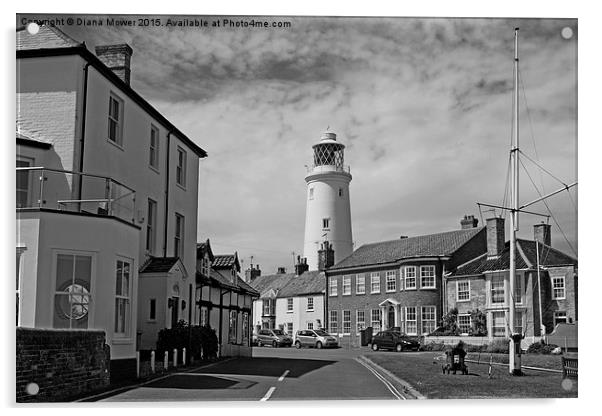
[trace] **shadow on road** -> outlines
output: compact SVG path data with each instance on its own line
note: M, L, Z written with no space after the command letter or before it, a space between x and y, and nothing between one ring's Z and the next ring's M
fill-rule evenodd
M336 362L337 361L304 359L295 359L264 357L257 357L253 358L242 358L230 361L208 368L202 368L190 373L215 374L250 375L280 377L286 370L290 370L286 377L299 377L305 374Z
M144 385L147 388L160 388L181 389L198 390L221 389L242 389L250 387L257 383L246 381L230 380L225 378L188 373L189 374L179 374Z

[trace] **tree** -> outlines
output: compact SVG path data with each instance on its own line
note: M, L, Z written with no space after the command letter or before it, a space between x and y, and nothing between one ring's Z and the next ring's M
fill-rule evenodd
M441 322L441 326L443 330L443 335L458 335L459 331L457 321L458 312L457 308L452 308L447 314L442 317Z
M470 312L471 318L471 335L476 336L487 336L487 319L486 314L478 309L474 309L476 310Z

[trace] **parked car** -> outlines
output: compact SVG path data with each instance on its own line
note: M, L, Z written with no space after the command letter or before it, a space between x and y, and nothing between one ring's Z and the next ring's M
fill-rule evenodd
M286 346L290 347L293 343L293 339L288 335L279 329L263 329L258 332L257 337L257 346L270 345L276 347Z
M338 341L336 337L330 334L323 330L319 329L317 330L301 330L297 331L295 339L295 344L296 348L307 347L314 347L319 349L325 347L338 347Z
M371 346L374 351L378 351L380 348L385 349L394 350L400 352L406 350L411 350L418 351L420 347L420 343L418 339L409 336L401 332L392 330L378 332L375 336L372 337Z

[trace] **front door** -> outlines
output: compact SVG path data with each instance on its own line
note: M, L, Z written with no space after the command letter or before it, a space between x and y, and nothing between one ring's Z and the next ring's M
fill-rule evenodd
M173 329L176 325L178 321L179 300L179 298L177 297L173 297L172 299L171 322L171 326Z
M397 325L396 324L395 321L395 317L394 306L389 306L388 311L388 328L392 328Z

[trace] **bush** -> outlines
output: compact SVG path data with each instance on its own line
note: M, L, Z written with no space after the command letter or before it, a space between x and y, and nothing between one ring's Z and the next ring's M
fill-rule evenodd
M444 343L440 343L430 342L429 344L425 344L422 348L423 351L443 351L447 348L446 347Z
M488 344L486 352L495 353L505 353L505 354L509 353L509 341L506 339L498 339L500 340L495 340L489 344Z
M532 354L551 354L551 353L554 349L558 348L558 346L554 344L545 344L542 339L542 341L535 343L531 344L527 349L527 353Z
M216 357L218 348L218 341L217 336L214 330L208 326L191 326L181 319L175 326L170 329L165 328L159 331L157 343L157 357L162 357L166 350L170 355L173 349L181 350L183 348L187 348L187 354L196 360L203 359L207 359Z

